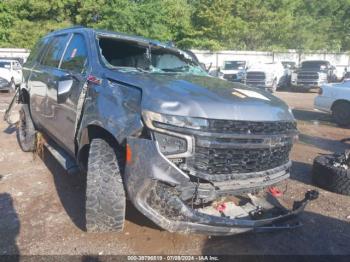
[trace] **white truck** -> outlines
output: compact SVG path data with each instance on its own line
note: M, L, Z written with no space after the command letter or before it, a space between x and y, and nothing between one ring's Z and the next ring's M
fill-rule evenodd
M286 85L287 79L285 68L281 62L275 62L271 63L260 63L253 65L247 69L245 76L245 84L256 87L259 87L267 89L272 92L276 91L278 87Z
M314 107L318 110L332 114L333 119L338 125L342 126L346 126L350 125L350 79L345 79L343 82L339 83L325 84L321 87L319 91L319 95L315 98L314 103Z
M22 81L22 68L20 64L17 60L11 59L0 59L0 90L14 91L16 87L20 85Z
M226 80L234 82L242 82L244 78L247 65L246 61L238 60L232 60L228 61L225 61L223 66L219 73L219 77Z

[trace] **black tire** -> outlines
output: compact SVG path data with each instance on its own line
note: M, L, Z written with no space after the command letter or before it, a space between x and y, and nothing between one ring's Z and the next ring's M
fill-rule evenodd
M19 111L19 124L17 130L17 136L18 142L21 148L24 152L31 152L35 151L36 145L36 132L30 113L28 104L22 104L22 105Z
M327 190L337 193L345 195L350 195L350 171L342 168L333 166L332 163L335 157L334 155L323 155L315 158L313 165L312 176L312 182L316 185Z
M112 146L104 140L99 138L94 138L91 143L90 146L88 162L86 195L86 230L89 232L108 232L113 231L118 232L123 230L125 215L126 200L123 182L116 154Z
M332 108L332 116L335 122L340 126L349 126L350 124L350 103L342 101L335 104Z

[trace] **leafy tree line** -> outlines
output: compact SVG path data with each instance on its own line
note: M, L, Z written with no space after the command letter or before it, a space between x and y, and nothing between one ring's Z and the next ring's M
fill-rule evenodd
M0 47L18 47L31 48L38 38L55 29L76 25L80 25L140 35L165 41L173 41L180 47L216 50L225 49L248 50L284 50L288 49L311 50L346 51L350 50L350 0L201 0L0 0Z

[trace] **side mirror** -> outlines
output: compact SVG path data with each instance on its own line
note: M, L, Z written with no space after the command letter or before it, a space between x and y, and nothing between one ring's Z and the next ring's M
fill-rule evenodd
M58 81L57 94L57 103L64 103L67 99L68 98L73 85L73 79L69 78L64 78L66 79L60 79L62 80Z

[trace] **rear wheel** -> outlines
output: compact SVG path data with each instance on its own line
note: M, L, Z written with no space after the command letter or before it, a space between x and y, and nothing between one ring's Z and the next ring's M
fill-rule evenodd
M100 138L96 138L91 141L88 162L86 197L86 228L88 232L98 232L121 231L123 230L125 215L125 209L126 205L125 192L122 177L115 150L116 147L112 147L108 142Z
M36 132L29 110L29 108L28 104L22 104L22 105L19 111L19 123L17 131L17 137L19 144L21 148L24 152L32 152L35 150L36 144Z
M350 125L350 103L346 102L339 102L335 104L332 109L332 115L334 120L338 125L342 126L346 126Z

